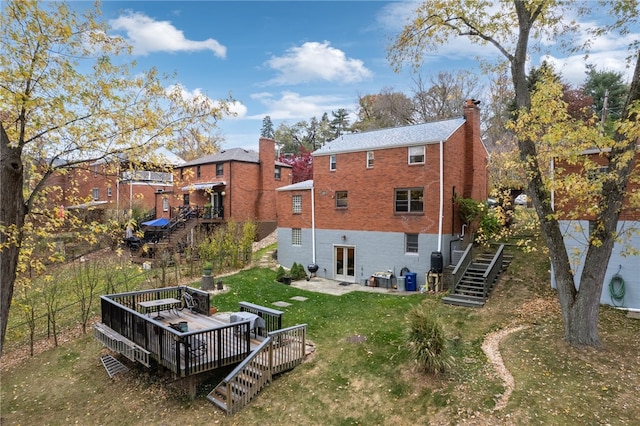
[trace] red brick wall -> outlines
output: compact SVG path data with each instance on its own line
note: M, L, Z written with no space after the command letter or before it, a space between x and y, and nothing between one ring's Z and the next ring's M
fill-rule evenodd
M295 191L281 191L277 193L277 215L278 227L293 228L310 228L312 219L311 202L311 190L297 190ZM293 214L293 204L292 200L294 195L300 195L302 202L302 210L300 214Z
M564 220L573 219L594 220L596 216L588 213L583 205L584 201L581 202L573 198L564 191L556 191L554 195L556 208L559 214L559 218ZM619 218L621 220L640 220L640 206L632 206L628 195L640 191L640 153L637 153L635 157L632 177L628 183L626 191L627 195L623 202L623 209ZM580 173L580 166L560 163L555 163L556 173ZM594 154L590 159L595 163L601 165L607 165L607 161L604 157ZM587 174L583 172L585 181L588 179Z

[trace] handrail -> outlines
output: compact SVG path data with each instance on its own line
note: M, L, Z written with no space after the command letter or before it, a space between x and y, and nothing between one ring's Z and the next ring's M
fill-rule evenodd
M451 293L455 293L457 287L465 273L471 263L472 259L472 250L473 244L469 243L462 256L458 262L452 273L453 279Z
M504 247L502 243L493 258L483 275L483 296L486 300L488 293L488 289L491 284L496 278L502 267Z

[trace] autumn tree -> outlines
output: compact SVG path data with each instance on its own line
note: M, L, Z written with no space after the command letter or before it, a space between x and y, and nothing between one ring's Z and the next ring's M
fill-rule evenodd
M312 179L313 177L313 158L310 151L302 147L296 154L288 155L281 155L278 160L292 167L292 183L296 183Z
M180 157L186 161L190 161L207 155L214 154L220 150L220 146L224 139L221 135L217 134L207 135L202 133L195 128L190 128L178 135L176 135L176 144L175 153Z
M535 208L549 252L563 317L566 341L573 345L599 346L598 319L600 300L606 269L617 234L617 224L631 173L638 136L638 101L640 97L640 58L635 50L632 55L636 61L634 76L622 113L623 120L615 137L607 145L599 146L610 171L600 183L592 187L597 206L593 211L594 225L589 235L583 268L576 277L564 244L563 235L546 178L547 169L535 136L559 136L553 132L555 125L543 126L534 120L541 115L532 110L531 93L527 83L526 62L530 53L529 42L537 40L556 40L573 29L574 23L566 20L567 12L563 7L571 7L573 3L550 1L543 2L515 0L464 2L449 0L430 0L418 6L411 21L397 37L389 52L390 61L398 68L408 59L415 67L421 63L425 52L432 51L458 37L464 37L474 43L494 47L508 64L516 100L518 119L532 113L528 122L519 121L515 129L520 159L526 174L529 195ZM621 28L626 31L629 26L637 23L636 2L615 1L609 3L615 27L597 29L600 33ZM560 114L560 106L547 114Z
M411 99L406 95L391 88L385 88L379 93L360 96L358 100L359 107L357 112L358 120L352 125L352 129L359 131L364 131L409 125L414 123L414 105Z
M121 38L110 36L105 24L98 21L99 11L95 9L79 14L66 5L24 0L3 1L3 12L0 18L0 112L1 116L0 139L0 341L1 354L17 274L27 269L19 262L26 258L20 255L28 238L39 232L42 239L56 232L54 226L45 227L52 220L43 207L48 179L54 174L79 165L124 154L133 162L160 146L172 149L176 142L175 136L194 128L202 134L210 134L223 113L228 113L228 100L214 102L201 94L187 97L179 85L161 78L156 70L140 70L124 56L132 50ZM78 235L94 239L96 226ZM36 216L38 227L33 226Z

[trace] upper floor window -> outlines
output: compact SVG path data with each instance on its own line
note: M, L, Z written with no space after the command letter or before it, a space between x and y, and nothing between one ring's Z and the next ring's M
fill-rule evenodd
M405 234L405 252L408 253L418 253L419 249L418 242L418 234Z
M346 191L336 191L335 196L335 204L336 208L347 208L348 206L348 192Z
M97 177L98 175L99 170L99 166L98 165L94 165L93 169L94 173L94 177Z
M112 187L107 187L107 195L108 197L112 197Z
M183 179L184 177L184 168L181 168L179 173L180 177L180 179Z
M274 178L277 180L280 180L281 178L281 167L279 166L275 166L274 174Z
M302 240L302 235L301 228L292 228L292 245L297 246L301 246Z
M94 201L100 200L99 199L99 188L93 188L92 193Z
M196 176L197 178L201 178L201 167L199 164L196 169Z
M425 164L425 146L416 146L414 147L409 147L408 151L408 155L409 159L408 160L409 164Z
M423 188L413 188L409 189L395 189L395 212L402 213L422 213L424 207Z
M374 162L374 151L367 151L366 156L366 167L369 168L373 168Z
M224 165L223 163L219 163L217 164L216 165L216 176L223 176L224 174Z
M292 198L292 212L295 214L300 214L302 211L302 196L300 195L293 195Z
M189 193L185 193L184 195L183 193L183 205L188 206L190 203L190 195Z
M330 156L329 165L330 170L332 171L336 170L337 164L336 160L336 156L335 154Z
M163 198L162 201L163 211L165 211L165 212L169 210L169 202L168 198Z

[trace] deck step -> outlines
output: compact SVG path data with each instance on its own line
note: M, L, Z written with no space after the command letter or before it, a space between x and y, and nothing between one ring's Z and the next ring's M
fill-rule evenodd
M101 363L102 363L110 378L113 378L116 374L123 373L130 370L127 367L110 355L103 355L100 357Z
M481 297L465 296L455 294L448 296L444 297L441 299L443 303L453 305L468 307L482 307L485 303L484 298Z

